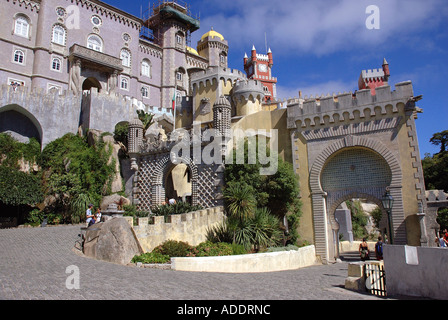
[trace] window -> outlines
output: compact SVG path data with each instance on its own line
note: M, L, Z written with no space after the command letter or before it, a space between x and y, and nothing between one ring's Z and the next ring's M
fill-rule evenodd
M178 81L182 81L183 77L182 73L180 72L176 72L176 80Z
M57 58L53 58L52 60L51 69L55 71L61 71L62 62L61 59Z
M29 37L29 21L26 17L20 16L15 20L15 29L14 33L17 35L24 37Z
M151 75L151 66L149 61L148 60L144 60L142 61L141 70L141 75L144 76L150 77Z
M24 60L25 56L24 52L21 50L15 50L14 53L14 62L21 64L24 64Z
M149 88L145 86L144 85L141 89L142 97L145 98L149 98Z
M66 34L65 30L62 26L58 25L55 25L53 29L53 33L52 42L61 45L65 45L65 34Z
M131 54L127 49L123 49L122 48L120 57L122 61L122 65L126 67L130 67L131 65Z
M103 43L100 37L99 37L95 35L92 35L88 37L87 43L87 47L90 49L100 52L102 52L103 48Z
M8 79L8 83L14 90L15 92L19 86L20 87L25 86L25 82L20 80L9 78Z
M128 91L129 89L129 81L128 79L123 77L122 79L121 77L121 89Z
M182 35L178 34L176 36L176 43L182 45L183 43L183 39Z
M62 87L58 85L49 83L47 85L47 91L48 93L52 93L56 92L60 94L62 93Z

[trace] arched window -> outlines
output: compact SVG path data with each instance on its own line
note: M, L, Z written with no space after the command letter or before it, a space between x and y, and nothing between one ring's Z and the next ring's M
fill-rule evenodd
M15 26L14 33L17 35L24 37L29 37L29 32L30 26L29 19L24 16L18 16L15 21Z
M129 89L129 82L128 78L122 77L121 80L121 85L120 83L121 89L128 91Z
M88 48L96 51L101 52L103 51L103 42L101 38L99 36L95 35L90 35L87 40L87 46Z
M142 97L145 98L149 98L149 88L145 86L144 85L141 89Z
M150 62L146 59L142 61L141 70L141 75L144 76L151 77L151 66Z
M122 61L122 65L126 67L130 67L131 65L131 53L126 49L122 49L121 52L120 57Z
M15 50L14 53L14 62L21 64L24 64L24 60L25 56L24 52L21 50Z
M66 33L65 29L61 26L59 25L55 25L53 28L52 42L61 45L65 45L65 41Z
M53 58L52 61L51 69L55 71L60 71L61 69L62 63L61 59L57 58Z

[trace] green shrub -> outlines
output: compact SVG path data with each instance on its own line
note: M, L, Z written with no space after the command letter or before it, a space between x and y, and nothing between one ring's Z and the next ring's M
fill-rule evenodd
M154 249L153 252L158 253L169 256L170 257L186 257L193 247L188 244L188 243L180 241L170 240L168 240L163 243Z
M140 263L149 264L155 264L159 263L161 264L170 262L170 257L167 255L162 254L157 252L152 252L150 253L145 253L141 255L137 256L133 256L135 257L130 261L133 263L142 262Z
M220 243L204 242L195 247L191 249L191 252L187 254L187 256L192 257L196 257L217 256L228 256L233 254L233 249L231 244L227 243Z
M248 250L242 245L234 243L230 246L232 246L232 255L241 255L248 254Z
M152 210L153 214L156 216L167 216L171 215L180 214L202 210L203 208L199 205L194 206L187 202L184 202L180 201L175 204L172 205L168 204L157 206Z

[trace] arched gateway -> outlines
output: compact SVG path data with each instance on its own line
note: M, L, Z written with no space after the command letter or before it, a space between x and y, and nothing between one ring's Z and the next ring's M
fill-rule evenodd
M288 129L290 129L294 167L299 177L304 211L301 220L302 229L298 230L304 240L315 244L317 253L324 263L334 261L338 254L338 224L335 218L335 210L343 201L353 198L362 198L378 205L384 212L383 216L388 216L380 203L387 187L395 201L390 215L394 244L425 245L424 232L420 227L418 214L426 207L423 176L415 126L415 120L420 109L416 105L411 82L397 83L393 92L388 84L373 89L362 89L357 92L298 100L288 104Z

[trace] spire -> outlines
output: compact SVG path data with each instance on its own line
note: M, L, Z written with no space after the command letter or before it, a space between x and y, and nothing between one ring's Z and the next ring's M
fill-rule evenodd
M383 60L383 65L389 65L385 57Z

